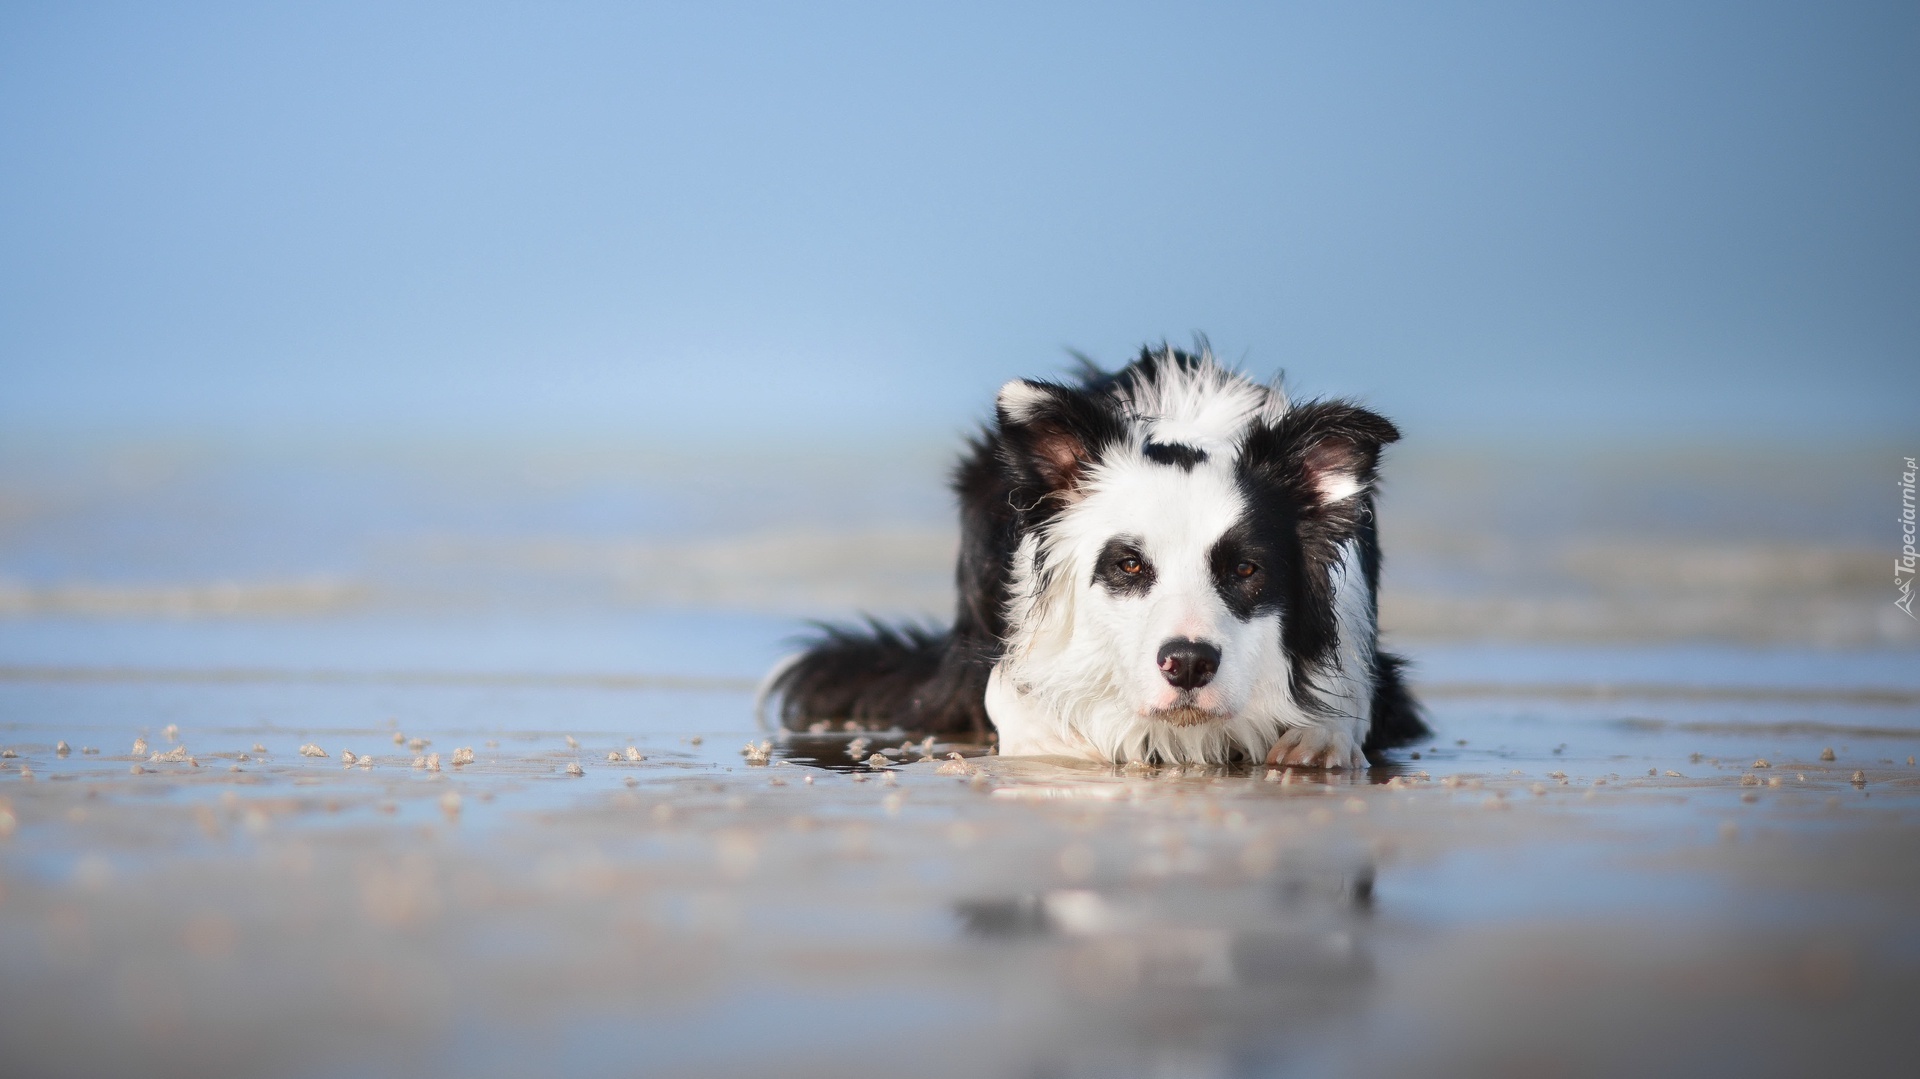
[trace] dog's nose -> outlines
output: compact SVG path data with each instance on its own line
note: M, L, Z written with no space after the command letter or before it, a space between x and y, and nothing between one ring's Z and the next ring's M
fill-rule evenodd
M1165 642L1158 652L1158 667L1167 681L1174 686L1187 691L1207 685L1218 671L1221 655L1217 647L1209 643L1183 638L1176 638Z

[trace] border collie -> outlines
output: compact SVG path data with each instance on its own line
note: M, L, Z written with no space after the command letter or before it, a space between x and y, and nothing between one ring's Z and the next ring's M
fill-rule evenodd
M1291 402L1277 383L1265 386L1218 364L1204 345L1193 353L1161 346L1111 374L1087 362L1075 384L1014 379L999 390L994 424L973 439L954 476L963 521L953 628L831 627L768 680L789 730L825 721L984 737L990 722L1004 755L1062 755L1120 763L1249 763L1341 769L1366 767L1366 754L1413 741L1429 733L1401 677L1402 660L1377 648L1378 548L1374 517L1376 467L1383 447L1400 436L1387 419L1343 400Z

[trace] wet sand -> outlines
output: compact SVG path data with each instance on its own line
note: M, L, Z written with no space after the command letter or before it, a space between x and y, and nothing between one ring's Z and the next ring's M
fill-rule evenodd
M547 448L247 450L0 446L0 754L0 914L0 1074L69 1076L911 1075L1043 1076L1907 1074L1920 981L1920 627L1892 607L1883 574L1886 454L1604 458L1401 454L1390 469L1383 615L1393 647L1412 656L1437 736L1365 775L1136 773L978 755L978 746L901 747L903 731L773 740L759 763L750 689L809 617L950 610L952 524L942 479L953 446L942 434L936 452L847 456L742 449L731 461L617 448L570 457Z
M1906 1071L1920 986L1920 767L1920 708L1905 689L1869 699L1811 682L1788 694L1710 684L1674 698L1643 685L1610 695L1552 685L1429 684L1439 739L1363 776L1115 770L1001 757L874 732L772 741L761 765L747 695L735 688L444 680L148 677L16 667L1 681L0 930L0 1040L9 1073L27 1075L738 1075L1794 1074Z

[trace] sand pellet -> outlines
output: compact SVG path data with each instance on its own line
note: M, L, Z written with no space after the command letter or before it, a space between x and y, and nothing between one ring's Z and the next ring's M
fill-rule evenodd
M163 728L162 733L163 738L170 743L178 740L179 732L179 728L177 724L168 724Z
M407 741L407 747L415 752L419 752L425 749L430 744L430 740L416 737Z
M341 759L343 766L352 766L358 759L355 753L350 750L342 750Z
M626 759L631 762L642 762L646 760L646 756L640 753L636 747L630 746L625 749Z
M1756 759L1752 766L1753 768L1758 769L1771 768L1770 762L1764 759Z
M888 758L879 753L875 753L868 757L865 763L871 768L884 768L889 762Z
M566 769L566 773L570 776L579 777L584 775L584 769L577 763L569 763Z
M427 755L426 760L426 769L430 772L438 773L441 769L441 761L439 753L432 753Z
M312 743L302 745L299 749L300 755L308 757L324 758L329 755L325 750Z
M1686 778L1683 774L1673 770L1668 770L1664 773L1666 777L1675 778Z
M137 738L132 746L131 753L135 756L145 757L149 752L149 748L148 744L144 738Z
M764 740L756 744L750 742L743 747L742 754L749 765L766 765L770 758L772 746L770 741Z
M460 747L455 750L450 763L455 766L462 766L473 763L475 759L474 750L470 747Z
M619 754L614 751L609 751L606 755L606 760L610 762L618 762L620 758Z
M1863 771L1856 770L1852 775L1851 782L1855 787L1863 787L1868 783Z
M268 752L265 746L259 743L255 743L252 747L252 752L256 754L264 754Z
M71 747L63 740L56 743L55 752L58 757L64 758L69 756L71 752Z
M1830 747L1825 747L1821 753L1819 759L1828 762L1836 760L1836 756L1834 750Z

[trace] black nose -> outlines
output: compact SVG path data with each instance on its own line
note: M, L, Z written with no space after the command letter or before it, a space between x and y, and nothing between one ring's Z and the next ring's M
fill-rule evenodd
M1218 671L1221 655L1220 650L1212 644L1177 637L1166 642L1158 652L1158 667L1167 681L1174 686L1186 690L1196 689L1207 685Z

